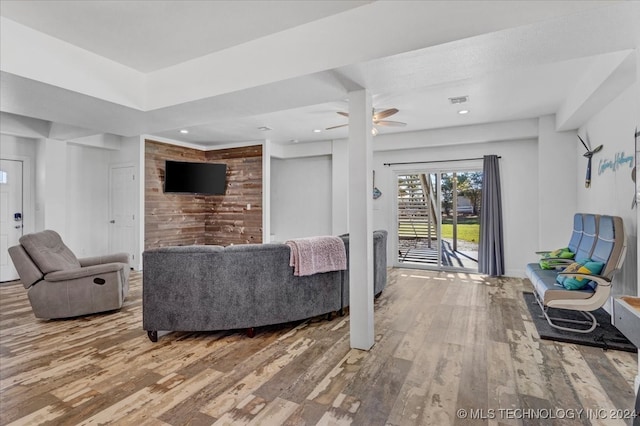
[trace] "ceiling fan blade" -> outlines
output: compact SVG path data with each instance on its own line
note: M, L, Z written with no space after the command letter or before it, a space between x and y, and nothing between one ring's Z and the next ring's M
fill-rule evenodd
M582 138L578 135L577 135L582 144L585 148L587 151L588 153L590 150L589 148Z
M596 153L600 151L601 149L602 151L603 145L599 145L599 146L595 148L592 152L592 153Z
M406 126L406 123L402 122L395 121L381 120L374 120L374 124L377 125L384 126L397 127L401 127Z
M349 113L340 111L338 111L337 114L347 117L349 117Z
M399 110L395 108L390 108L373 114L373 120L376 121L386 118L399 112Z
M339 125L326 128L325 130L330 130L334 129L348 126L348 124L341 124L343 125Z

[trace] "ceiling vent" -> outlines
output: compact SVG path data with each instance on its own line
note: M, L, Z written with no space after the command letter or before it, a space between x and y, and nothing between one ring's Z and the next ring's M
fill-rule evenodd
M451 104L461 104L467 102L468 102L469 98L468 95L464 95L466 96L453 97L449 98Z
M257 130L264 131L269 131L273 130L273 129L267 126L262 126L257 128L259 129Z

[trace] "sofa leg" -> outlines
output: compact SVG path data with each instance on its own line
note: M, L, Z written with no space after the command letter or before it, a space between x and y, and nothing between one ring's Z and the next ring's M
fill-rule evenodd
M327 322L328 321L332 321L333 317L333 312L328 312L326 315Z
M158 340L158 332L155 330L150 330L146 333L148 334L148 338L153 342L157 342Z
M249 338L253 338L255 335L255 328L251 327L246 330L246 333Z
M340 309L339 312L339 316L341 316L341 317L345 316L346 312L344 307Z

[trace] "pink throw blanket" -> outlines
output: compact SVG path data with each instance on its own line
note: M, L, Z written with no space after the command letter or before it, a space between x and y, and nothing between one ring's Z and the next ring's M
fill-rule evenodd
M313 237L288 240L285 244L289 246L291 250L290 261L290 266L294 267L294 276L306 276L331 271L346 270L347 266L346 253L344 243L341 238L333 236L321 236L319 237Z

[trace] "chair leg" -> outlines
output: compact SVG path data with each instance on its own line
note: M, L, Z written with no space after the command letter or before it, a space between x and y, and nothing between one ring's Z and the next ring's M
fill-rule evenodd
M586 334L592 332L598 325L597 321L592 313L583 311L577 311L587 318L587 321L573 320L569 319L555 318L550 318L545 309L544 315L549 325L555 328L560 330L573 332ZM555 323L554 324L554 320L557 322L562 322L574 324L586 325L590 327L588 329L584 329L568 327L564 327Z
M594 331L598 324L594 316L591 312L579 311L587 320L585 321L557 318L551 318L548 314L547 309L543 304L536 291L534 291L535 298L542 311L543 316L551 327L561 330L585 334ZM557 322L562 322L590 326L586 329L568 327L564 327L554 322L554 320Z

